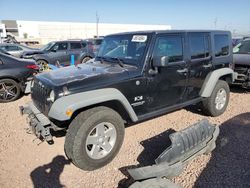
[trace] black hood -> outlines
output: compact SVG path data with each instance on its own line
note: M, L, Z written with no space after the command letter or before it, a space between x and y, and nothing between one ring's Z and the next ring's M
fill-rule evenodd
M239 65L250 65L250 54L234 54L233 56L233 60L234 64Z
M116 82L134 77L140 73L139 68L135 66L124 64L124 68L117 63L102 63L98 61L92 62L84 64L80 64L77 66L72 66L61 68L51 71L42 73L36 76L37 78L46 84L50 85L53 87L58 87L67 86L68 90L88 89L99 88L107 86L110 83L114 84Z

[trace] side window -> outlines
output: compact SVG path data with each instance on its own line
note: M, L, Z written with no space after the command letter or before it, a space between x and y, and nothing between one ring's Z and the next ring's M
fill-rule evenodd
M83 48L85 48L87 45L87 43L85 42L82 43Z
M52 49L57 51L58 49L58 51L63 50L67 50L68 46L68 43L58 43L54 45Z
M209 56L209 38L203 34L190 34L189 39L190 47L191 59L195 59L204 58Z
M164 37L160 37L157 39L156 44L154 48L154 52L153 53L154 57L158 57L168 56L170 64L172 62L177 62L183 60L183 52L182 37L180 36L166 36Z
M230 43L229 41L229 37L228 35L218 34L214 36L215 53L215 55L216 57L225 56L229 54L229 47Z
M16 46L6 46L6 51L19 51L20 49Z
M75 43L70 43L70 49L81 49L81 43L73 42Z

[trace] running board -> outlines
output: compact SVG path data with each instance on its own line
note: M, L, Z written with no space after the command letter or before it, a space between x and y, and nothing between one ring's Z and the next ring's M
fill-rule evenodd
M210 153L216 146L215 142L219 134L219 127L211 124L205 118L199 122L181 131L173 133L169 136L172 144L162 153L159 156L155 161L155 165L137 168L128 170L129 174L133 177L134 180L143 180L151 178L171 178L180 175L184 168L187 163L198 155Z

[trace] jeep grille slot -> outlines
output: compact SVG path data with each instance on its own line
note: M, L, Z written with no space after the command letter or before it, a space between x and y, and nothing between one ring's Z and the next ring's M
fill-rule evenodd
M49 96L50 89L45 86L41 83L36 80L35 79L32 89L31 96L35 105L40 111L46 115L48 114L48 111L50 103L47 99Z

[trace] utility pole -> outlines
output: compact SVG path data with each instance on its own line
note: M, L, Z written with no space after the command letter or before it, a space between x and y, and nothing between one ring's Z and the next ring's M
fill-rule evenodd
M99 37L98 30L98 26L100 17L99 16L97 11L96 14L96 37L98 38Z
M214 20L214 26L215 30L217 26L217 20L218 22L217 16Z

